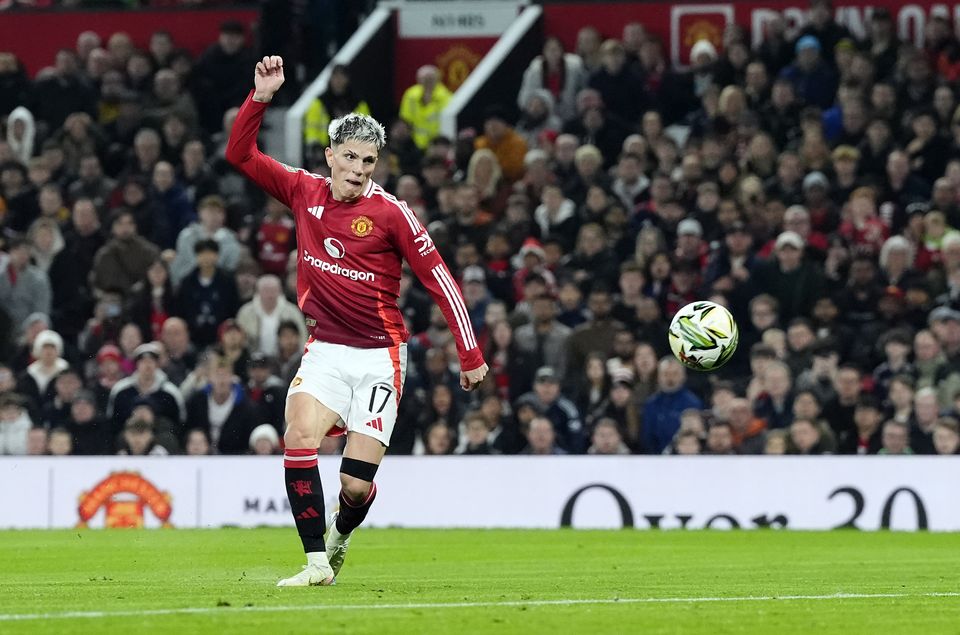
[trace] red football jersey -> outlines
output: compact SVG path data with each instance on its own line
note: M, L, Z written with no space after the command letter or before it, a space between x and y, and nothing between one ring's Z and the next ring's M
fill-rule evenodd
M263 271L283 277L286 271L288 256L294 245L294 225L292 220L285 216L277 221L266 219L260 224L256 235L258 260Z
M397 301L402 257L407 262L441 308L456 340L462 370L472 370L484 364L461 292L427 232L410 209L371 180L358 200L348 203L334 200L328 178L284 165L260 152L255 142L267 104L253 101L251 91L237 115L226 151L227 161L292 210L297 228L298 279L298 303L305 316L315 321L311 334L318 340L363 348L390 347L406 341L408 336Z

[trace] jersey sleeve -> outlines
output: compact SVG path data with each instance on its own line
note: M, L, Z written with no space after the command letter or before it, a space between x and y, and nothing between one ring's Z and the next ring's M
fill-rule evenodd
M482 353L478 346L477 341L461 291L435 246L426 229L420 224L415 214L401 200L396 204L399 208L392 229L393 241L415 274L441 309L455 339L462 371L474 370L484 364Z
M294 198L304 176L303 171L289 167L262 153L257 146L257 137L264 114L268 104L253 100L252 89L241 107L232 128L226 149L226 158L228 162L272 196L292 209Z

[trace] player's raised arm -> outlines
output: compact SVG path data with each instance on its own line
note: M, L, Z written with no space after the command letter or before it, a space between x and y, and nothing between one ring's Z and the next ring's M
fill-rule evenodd
M477 341L461 291L436 248L426 229L421 225L414 214L403 202L399 202L405 221L397 224L395 240L401 252L413 271L440 307L455 338L461 368L460 383L463 390L473 390L482 382L488 370Z
M280 56L266 56L256 64L254 80L255 87L241 107L231 131L226 150L226 159L238 170L278 200L291 208L295 192L303 175L302 171L287 167L261 152L257 146L257 137L267 105L284 82L283 61Z

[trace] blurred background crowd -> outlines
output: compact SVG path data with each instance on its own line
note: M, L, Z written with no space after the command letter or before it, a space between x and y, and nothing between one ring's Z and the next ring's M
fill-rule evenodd
M491 372L480 392L460 391L455 347L442 315L415 278L405 271L399 300L412 334L407 381L390 452L426 454L956 454L960 445L960 193L960 43L947 19L931 18L922 49L898 40L890 13L874 10L863 41L835 22L829 1L814 0L804 30L790 34L778 19L757 48L738 27L728 29L719 48L705 39L693 46L690 69L671 68L661 40L634 22L611 34L584 25L572 51L551 36L526 70L515 104L487 104L481 129L464 129L453 139L440 136L437 118L451 96L435 67L422 67L398 105L373 179L410 204L456 275ZM227 166L223 150L238 107L249 91L257 55L244 24L225 21L216 40L196 58L180 49L168 33L155 32L144 50L119 31L106 39L84 31L32 78L12 53L0 53L0 454L269 454L279 451L286 388L297 368L307 332L296 304L296 230L288 211ZM739 350L727 366L715 373L688 373L669 355L665 328L677 308L704 297L729 307L741 327ZM330 118L368 107L339 67L304 119L305 168L321 174ZM339 452L339 440L326 440L323 452Z

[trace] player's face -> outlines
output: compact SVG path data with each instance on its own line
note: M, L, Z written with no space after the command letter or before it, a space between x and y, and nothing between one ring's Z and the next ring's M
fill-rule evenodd
M374 144L348 140L334 148L327 148L325 152L327 163L331 170L332 186L334 198L339 201L353 201L361 196L375 168L378 157L378 152Z

